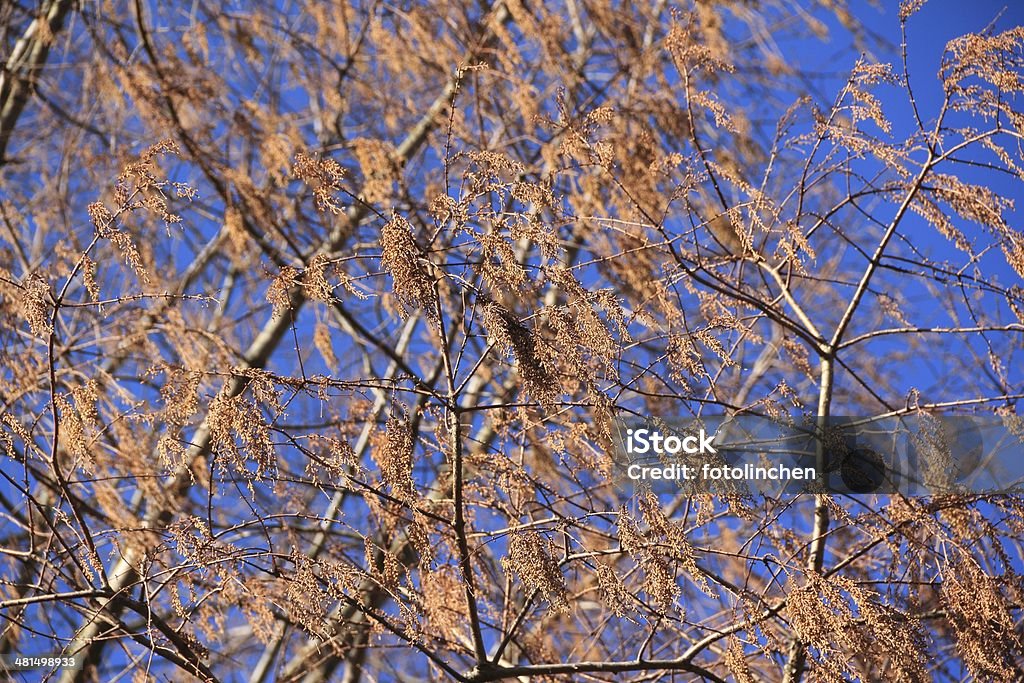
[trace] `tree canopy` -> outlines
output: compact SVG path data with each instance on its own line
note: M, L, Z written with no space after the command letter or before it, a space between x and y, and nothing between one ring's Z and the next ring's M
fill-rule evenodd
M1022 678L1022 496L964 489L938 495L712 494L625 483L614 454L617 418L761 415L779 421L850 416L987 415L1024 439L1024 239L1015 210L1024 177L1024 27L1017 9L954 26L947 6L909 0L883 14L842 1L495 2L24 0L0 7L0 654L77 656L50 680L297 681L701 680L705 681L1012 680Z

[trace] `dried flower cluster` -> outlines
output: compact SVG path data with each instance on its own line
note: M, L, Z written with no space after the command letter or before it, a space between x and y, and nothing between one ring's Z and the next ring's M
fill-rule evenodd
M506 570L517 574L527 588L538 590L550 604L552 610L559 612L568 611L569 607L566 597L565 582L557 562L554 558L552 544L532 530L513 534L509 539L507 556L501 561Z
M429 317L434 315L436 298L434 294L433 281L428 270L425 257L412 234L412 227L405 218L397 216L382 227L380 235L381 253L381 266L393 278L393 291L406 313L411 309L422 309Z

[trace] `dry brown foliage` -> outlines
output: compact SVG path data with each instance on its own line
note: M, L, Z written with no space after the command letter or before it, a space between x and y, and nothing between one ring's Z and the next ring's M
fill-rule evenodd
M874 43L846 2L702 0L674 3L543 2L355 3L320 0L255 3L42 0L0 4L0 563L0 653L75 652L86 664L50 680L357 681L640 680L1020 680L1024 506L1018 496L757 498L665 495L620 486L609 453L612 416L763 413L784 421L806 415L989 412L1021 430L1024 240L1015 212L1024 176L1024 28L996 25L949 42L936 79ZM827 75L783 52L793 42L838 55ZM905 2L891 21L912 33L923 2Z

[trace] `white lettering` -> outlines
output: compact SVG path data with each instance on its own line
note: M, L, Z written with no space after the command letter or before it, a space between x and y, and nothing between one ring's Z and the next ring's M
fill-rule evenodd
M717 454L717 450L714 445L714 435L708 435L702 428L696 436L692 434L681 438L675 435L663 436L660 432L647 429L627 429L626 450L632 454L645 454L650 452L659 453L677 454L682 451L688 454Z
M714 435L708 437L703 429L700 430L700 441L699 452L704 453L710 453L714 454L718 451L714 448L713 443Z

